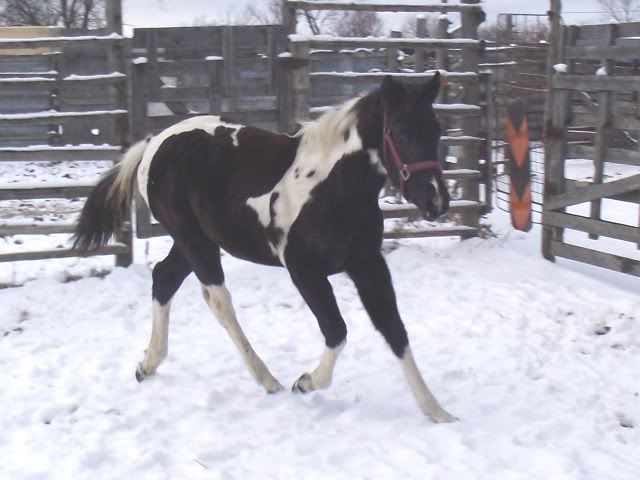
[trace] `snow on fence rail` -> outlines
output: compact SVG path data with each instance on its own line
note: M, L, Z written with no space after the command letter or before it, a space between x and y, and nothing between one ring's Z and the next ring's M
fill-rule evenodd
M366 2L348 2L326 1L304 0L287 0L287 7L296 9L309 10L360 11L383 12L429 13L440 12L444 13L449 12L480 11L482 7L478 4L459 4L408 2L404 3Z

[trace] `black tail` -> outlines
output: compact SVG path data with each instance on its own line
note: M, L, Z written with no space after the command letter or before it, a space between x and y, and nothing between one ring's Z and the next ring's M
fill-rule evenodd
M90 194L85 203L73 236L73 248L83 252L93 251L106 244L117 230L129 219L130 208L129 203L111 194L111 190L116 180L120 166L116 165L103 177Z
M83 208L73 236L73 248L82 252L91 252L108 243L113 234L121 228L125 222L130 219L130 211L134 188L134 177L150 137L133 145L124 155L121 161L104 176L89 195Z

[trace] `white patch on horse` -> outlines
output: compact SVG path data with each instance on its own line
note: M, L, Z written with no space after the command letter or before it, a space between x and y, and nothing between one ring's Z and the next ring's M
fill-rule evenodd
M153 374L166 357L168 352L168 335L169 317L171 300L164 305L162 305L154 298L152 310L152 331L149 345L145 353L145 357L139 368L144 376Z
M387 171L382 162L377 152L377 150L373 149L368 149L369 157L371 165L375 167L377 172L385 176L387 175Z
M285 252L289 232L303 207L310 200L312 190L327 178L334 167L343 156L362 150L363 144L356 128L357 117L352 108L359 99L357 98L345 103L341 108L327 112L315 122L306 123L296 135L301 137L300 145L293 163L281 179L269 193L247 199L247 205L256 211L261 223L265 228L269 225L281 229L283 233L281 242L274 246L281 261L285 265ZM271 218L270 199L273 191L279 191L279 197L273 208L274 218Z
M326 347L321 357L319 364L311 374L305 374L296 382L295 386L299 389L305 392L320 389L326 389L331 385L335 366L338 358L346 343L346 339L334 348Z
M429 417L436 423L444 423L456 421L457 418L445 411L438 402L427 386L414 360L410 347L407 347L400 361L403 372L411 390L415 400L422 412Z
M216 285L202 286L202 292L205 300L210 309L218 319L229 335L242 357L249 371L258 384L263 386L268 393L274 393L282 389L281 384L275 379L259 356L253 349L238 322L229 292L224 284L219 286Z
M238 135L243 126L224 122L217 116L203 115L189 118L167 128L152 138L147 146L142 159L138 167L137 178L139 190L147 205L149 204L148 197L148 178L150 166L159 148L166 139L174 135L198 129L203 130L213 136L217 128L221 126L228 128L233 129L230 135L234 146L238 147Z

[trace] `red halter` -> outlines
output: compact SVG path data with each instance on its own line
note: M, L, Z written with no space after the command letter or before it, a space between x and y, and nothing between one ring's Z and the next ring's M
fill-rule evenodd
M383 157L386 165L387 146L395 163L398 168L401 193L404 197L405 191L405 184L410 178L412 173L419 171L433 169L438 171L442 171L442 167L439 161L424 161L407 164L402 161L388 126L386 111L384 115L383 136Z

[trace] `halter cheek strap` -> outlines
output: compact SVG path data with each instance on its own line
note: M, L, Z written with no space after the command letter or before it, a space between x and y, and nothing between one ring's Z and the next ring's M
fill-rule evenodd
M410 178L412 173L425 170L433 170L442 171L442 167L439 161L424 161L406 164L407 163L403 163L388 126L387 115L385 111L383 123L383 157L386 161L387 151L389 151L398 169L401 193L404 197L406 184Z

